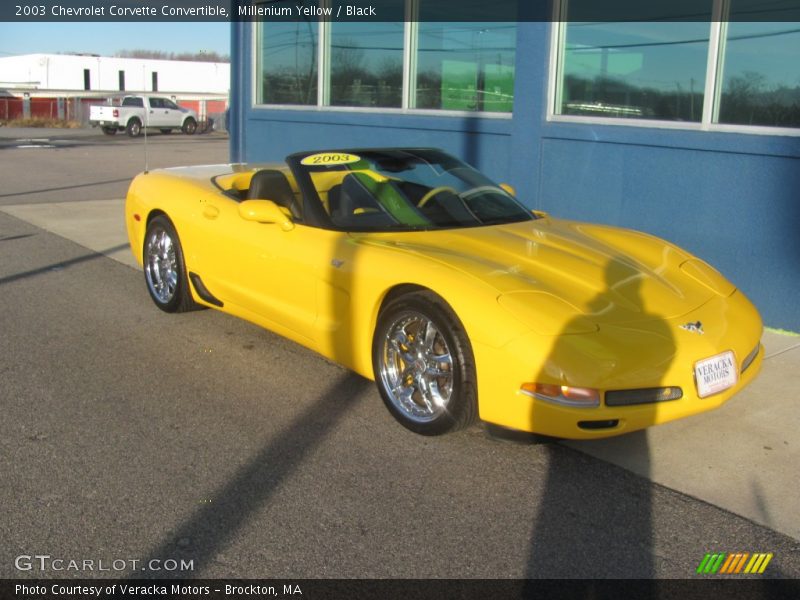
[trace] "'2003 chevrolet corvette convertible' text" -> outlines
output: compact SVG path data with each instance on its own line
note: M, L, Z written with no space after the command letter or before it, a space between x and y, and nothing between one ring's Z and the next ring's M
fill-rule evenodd
M164 169L138 175L131 184L126 203L126 222L132 251L143 266L147 288L155 304L167 313L211 306L272 330L376 381L385 405L398 421L412 431L432 436L464 427L479 419L502 427L566 438L597 438L625 433L719 407L754 378L763 360L762 323L757 310L740 291L707 263L670 243L647 234L615 227L562 220L524 207L507 184L498 185L460 160L435 149L387 148L295 153L279 164L240 164Z

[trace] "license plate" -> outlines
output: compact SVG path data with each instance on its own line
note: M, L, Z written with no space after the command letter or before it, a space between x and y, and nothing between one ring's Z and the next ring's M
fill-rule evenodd
M694 370L698 394L699 398L705 398L723 391L735 385L738 380L738 370L734 353L730 350L714 356L698 361L695 365Z

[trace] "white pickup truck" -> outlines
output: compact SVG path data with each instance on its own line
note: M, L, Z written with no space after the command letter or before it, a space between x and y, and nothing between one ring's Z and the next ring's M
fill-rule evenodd
M169 99L161 97L141 96L125 96L119 106L105 105L91 105L89 123L93 126L99 126L106 135L113 135L122 130L126 131L129 136L136 137L140 135L144 127L157 128L163 133L168 133L177 128L187 134L194 134L197 128L197 114L193 111L179 106Z

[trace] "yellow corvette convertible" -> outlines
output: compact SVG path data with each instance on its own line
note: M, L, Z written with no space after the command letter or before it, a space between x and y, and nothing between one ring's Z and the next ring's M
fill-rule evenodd
M763 358L761 317L748 299L710 265L670 243L637 231L562 220L526 208L506 185L497 185L460 160L435 149L367 149L293 154L280 164L241 164L165 169L138 175L131 184L126 203L126 223L132 251L143 267L148 292L159 309L177 313L201 306L217 308L277 332L375 381L388 410L409 430L428 435L447 433L480 420L502 427L566 438L597 438L625 433L719 407L755 377Z

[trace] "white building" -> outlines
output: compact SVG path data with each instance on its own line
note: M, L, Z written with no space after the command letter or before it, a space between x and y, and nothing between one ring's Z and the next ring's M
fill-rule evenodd
M230 86L230 65L226 63L104 57L91 55L49 54L30 54L10 57L0 57L0 122L21 118L53 118L88 122L90 104L112 102L112 98L127 94L153 93L170 98L183 106L196 110L201 120L212 119L222 122L227 105Z
M93 96L106 96L110 94L151 92L184 97L198 97L227 96L230 88L230 64L224 63L123 58L61 54L30 54L0 58L0 90L5 90L9 94L28 93L32 96L86 97Z

